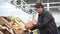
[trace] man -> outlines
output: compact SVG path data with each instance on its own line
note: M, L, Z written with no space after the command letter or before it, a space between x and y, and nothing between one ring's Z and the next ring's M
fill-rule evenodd
M57 27L53 17L49 12L50 11L45 10L43 5L41 3L37 3L35 6L36 13L37 11L39 13L38 18L38 23L36 24L32 21L24 26L26 27L24 28L29 29L39 29L40 33L41 34L58 34L57 29Z

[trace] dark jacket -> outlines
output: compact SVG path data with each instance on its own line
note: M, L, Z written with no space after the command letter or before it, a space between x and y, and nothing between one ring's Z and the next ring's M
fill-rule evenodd
M40 34L58 34L57 29L57 27L55 21L53 17L50 13L49 11L43 10L41 14L39 14L38 18L38 22L34 27L33 29L39 29L40 30Z

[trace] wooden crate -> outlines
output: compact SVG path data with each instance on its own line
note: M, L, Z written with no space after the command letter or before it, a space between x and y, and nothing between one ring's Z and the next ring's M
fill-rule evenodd
M5 25L12 29L13 29L14 33L17 34L27 34L27 32L23 32L21 33L17 30L19 29L15 29L17 28L15 27L10 23L9 18L5 19L4 17L0 16L0 25Z

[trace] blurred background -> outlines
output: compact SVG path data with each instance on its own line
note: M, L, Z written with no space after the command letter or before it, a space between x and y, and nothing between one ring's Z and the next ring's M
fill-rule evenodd
M20 18L23 22L28 23L28 21L32 21L32 20L36 22L37 22L38 14L39 13L35 12L35 11L34 8L35 10L34 6L36 3L40 3L41 2L44 6L44 8L48 10L53 16L55 20L57 27L59 27L60 25L60 0L0 0L0 16L15 16ZM0 21L1 21L1 20L0 19Z
M34 12L34 6L36 3L40 3L41 2L44 5L44 8L48 10L49 12L51 12L54 18L55 18L55 21L58 27L60 25L60 0L0 0L0 4L1 6L0 6L0 15L4 14L5 16L6 12L9 12L7 15L9 15L10 12L12 13L10 15L12 15L13 14L13 12L15 12L16 15L17 15L17 8L20 8L18 9L19 12L18 12L19 14L18 15L22 16L21 18L22 18L22 20L27 21L27 20L30 20L29 18L31 18L31 20L33 19L31 17L28 18L27 16L23 17L25 13L29 13L25 15L28 15L29 14L31 16L32 14L37 14ZM20 11L22 9L23 12L22 12L23 16L22 15L20 15L21 14L21 11ZM8 11L7 9L9 9ZM9 4L9 3L11 3ZM8 7L6 8L6 7ZM30 11L30 10L32 10ZM14 11L12 12L12 11ZM13 9L14 8L14 9ZM6 10L5 10L6 9ZM20 9L20 10L19 10ZM10 12L9 12L10 11ZM24 13L25 12L25 13ZM4 13L5 13L5 14ZM23 13L24 13L24 14ZM33 17L33 16L32 16ZM27 18L26 17L27 17ZM25 18L26 18L26 19Z

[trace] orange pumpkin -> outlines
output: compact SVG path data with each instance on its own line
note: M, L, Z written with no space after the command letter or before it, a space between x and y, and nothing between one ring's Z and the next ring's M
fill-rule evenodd
M29 23L25 25L25 28L28 29L32 29L34 25L33 23Z

